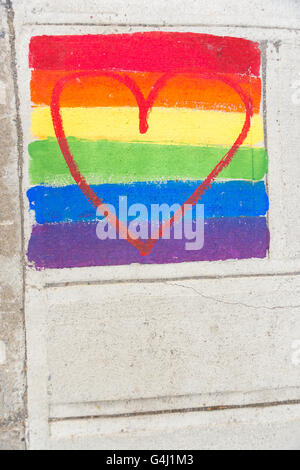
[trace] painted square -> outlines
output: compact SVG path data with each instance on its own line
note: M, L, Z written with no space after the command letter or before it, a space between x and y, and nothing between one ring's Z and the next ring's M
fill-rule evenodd
M33 37L30 44L29 65L31 70L32 130L33 139L29 147L30 158L28 199L35 218L28 250L29 263L37 269L122 265L134 263L157 264L235 259L266 258L269 245L269 233L267 225L268 198L265 184L268 165L268 158L264 143L263 120L261 112L261 56L258 44L244 39L189 33L150 32L146 33L79 36L47 36ZM120 196L126 196L128 205L143 204L148 208L153 204L183 204L194 196L205 209L204 245L201 249L188 251L185 239L160 239L141 257L141 250L123 238L100 240L97 236L97 201L117 207ZM232 148L244 131L244 135L232 153ZM58 128L63 126L63 135Z

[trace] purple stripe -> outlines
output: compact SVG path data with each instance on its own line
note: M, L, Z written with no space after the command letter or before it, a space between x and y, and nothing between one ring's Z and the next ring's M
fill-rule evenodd
M141 257L138 251L125 240L110 240L100 241L96 235L96 223L77 223L34 226L28 249L28 260L37 269L119 265L127 265L132 263L151 264L160 264L196 261L211 261L233 259L265 258L269 247L269 233L265 217L244 218L233 218L209 219L205 221L205 239L204 248L199 251L185 251L186 240L159 240L149 256Z

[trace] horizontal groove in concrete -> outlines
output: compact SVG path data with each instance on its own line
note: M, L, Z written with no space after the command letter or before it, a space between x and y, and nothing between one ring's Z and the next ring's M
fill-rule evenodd
M131 279L127 280L125 279L115 280L83 281L75 281L55 283L47 283L44 287L48 289L51 288L57 288L68 287L81 286L85 285L90 286L120 284L131 284L138 283L142 284L159 283L163 283L175 281L204 280L214 280L248 278L253 278L280 277L286 277L299 276L300 272L292 272L290 273L282 273L250 274L230 275L230 274L222 276L208 276L186 277L155 278L151 279Z
M127 418L141 416L150 416L166 414L190 413L201 412L223 411L230 410L242 409L265 408L276 407L281 406L300 405L300 400L288 400L286 401L265 403L261 403L241 405L229 405L209 407L191 408L185 408L169 410L148 411L144 412L128 413L120 414L116 414L101 416L84 416L74 417L52 418L49 419L49 423L70 421L74 421L92 419L100 419L123 418Z

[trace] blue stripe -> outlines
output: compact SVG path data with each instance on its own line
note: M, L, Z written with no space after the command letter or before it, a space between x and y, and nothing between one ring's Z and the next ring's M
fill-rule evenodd
M256 183L241 181L231 181L222 183L218 182L213 184L211 189L206 192L200 202L205 207L205 218L234 217L252 217L266 215L269 205L264 181ZM93 221L97 219L95 210L76 185L62 187L51 187L37 186L30 189L27 193L31 210L35 211L36 222L40 224L66 222ZM105 203L114 205L118 216L119 196L128 196L128 206L138 203L146 205L149 212L151 204L166 204L171 205L175 203L183 204L199 185L202 181L191 181L183 182L170 181L157 183L107 184L95 186L91 186L95 192Z

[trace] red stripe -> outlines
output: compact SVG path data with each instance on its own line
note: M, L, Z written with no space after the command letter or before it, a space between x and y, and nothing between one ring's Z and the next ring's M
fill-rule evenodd
M30 44L29 62L31 68L45 70L116 70L165 73L194 72L235 73L259 76L260 70L260 51L257 43L243 39L191 33L179 33L151 32L147 33L77 36L45 36L33 37Z

